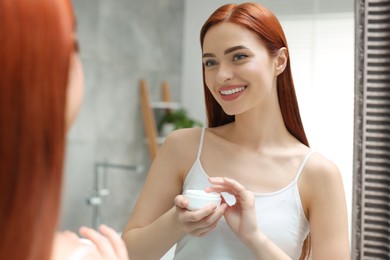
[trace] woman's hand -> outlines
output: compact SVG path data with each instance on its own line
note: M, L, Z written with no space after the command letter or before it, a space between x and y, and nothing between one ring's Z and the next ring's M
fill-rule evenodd
M120 236L116 231L109 227L105 225L101 225L99 229L100 233L91 228L83 227L80 228L79 233L84 237L92 242L96 247L96 252L99 256L101 260L129 260L128 255L126 247L123 241Z
M224 204L216 208L216 205L212 204L205 207L199 210L191 211L186 208L188 205L188 201L183 195L179 195L175 197L174 203L176 210L176 214L178 221L182 227L185 232L194 236L200 237L205 235L211 231L215 228L219 220L223 215L228 205Z
M210 177L209 180L212 185L211 187L206 188L206 192L227 192L235 196L236 200L235 204L227 208L224 214L225 219L231 229L244 243L249 244L256 240L260 232L258 226L256 217L255 204L255 198L253 193L249 191L242 185L236 181L230 178ZM226 203L222 204L226 206Z

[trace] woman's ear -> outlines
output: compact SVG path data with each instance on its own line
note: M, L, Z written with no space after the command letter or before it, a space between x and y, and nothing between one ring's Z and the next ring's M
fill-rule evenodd
M288 53L287 48L283 47L281 48L280 48L276 56L276 76L277 76L283 72L286 67L288 59Z

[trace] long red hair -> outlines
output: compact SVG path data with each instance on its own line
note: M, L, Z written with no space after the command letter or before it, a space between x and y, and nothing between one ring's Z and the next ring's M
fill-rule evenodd
M228 4L220 7L210 16L201 29L200 39L202 50L204 38L208 30L214 25L224 22L229 22L237 24L255 33L263 42L271 55L275 55L282 47L288 48L286 38L279 22L275 15L270 11L259 4L253 3L244 3L239 5L233 4ZM277 77L277 87L279 102L284 122L287 128L299 141L308 146L308 141L306 137L301 119L292 76L290 64L290 59L288 59L286 69ZM213 127L223 125L234 121L235 117L225 113L206 86L204 75L204 67L202 64L205 97L207 118L209 127Z
M74 52L74 19L70 0L0 0L0 59L1 63L0 76L0 226L1 233L0 259L46 260L50 258L52 243L58 222L60 197L61 193L65 139L65 116L66 92L71 54Z
M219 23L228 22L239 25L255 33L265 45L270 55L275 55L283 47L288 48L287 41L281 25L275 15L269 10L257 3L244 3L239 5L233 4L228 4L220 7L213 13L204 24L201 30L200 39L202 50L205 35L211 27ZM277 88L279 103L284 122L289 132L302 143L309 146L301 119L292 76L290 62L288 58L286 69L277 77ZM234 115L227 115L215 99L209 90L205 82L204 65L202 65L203 75L203 81L205 96L206 110L209 128L223 125L235 121ZM304 243L302 257L308 257L310 253L309 236Z

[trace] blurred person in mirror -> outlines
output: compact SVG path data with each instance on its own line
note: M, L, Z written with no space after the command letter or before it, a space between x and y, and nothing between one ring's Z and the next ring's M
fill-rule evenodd
M83 94L83 73L78 53L75 35L75 20L70 0L0 0L0 58L1 62L0 77L0 226L1 233L0 259L14 260L87 259L124 260L128 259L126 248L119 235L112 229L104 225L100 226L100 233L87 227L80 228L80 234L86 238L82 239L70 231L56 232L59 220L60 201L62 188L65 135L79 111Z
M133 259L157 259L176 244L175 259L307 259L326 260L330 259L347 260L350 256L346 203L341 175L336 165L319 153L310 148L301 120L293 82L287 41L279 21L271 11L257 3L244 3L239 5L231 4L221 6L210 16L201 29L200 36L203 66L203 77L208 128L195 128L174 131L169 135L152 164L142 191L122 236ZM190 188L222 193L223 203L218 207L210 205L195 211L187 210L188 201L181 193Z

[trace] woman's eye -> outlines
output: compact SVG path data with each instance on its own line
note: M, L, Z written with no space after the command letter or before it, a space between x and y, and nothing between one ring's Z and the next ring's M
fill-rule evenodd
M247 57L249 57L247 55L243 54L237 54L233 56L233 61L239 61L246 58Z
M214 60L207 60L204 62L204 66L206 67L210 67L215 65L218 63Z

